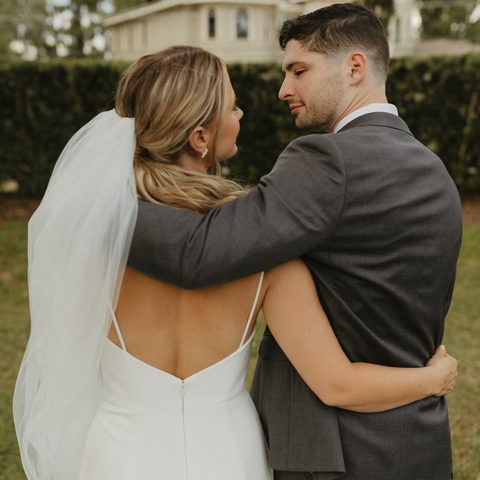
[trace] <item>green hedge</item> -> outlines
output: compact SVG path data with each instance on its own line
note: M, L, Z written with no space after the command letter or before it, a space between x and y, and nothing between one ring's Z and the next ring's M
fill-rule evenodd
M120 65L105 62L53 61L48 63L42 62L12 62L0 64L0 165L0 180L13 179L18 181L21 195L32 196L41 196L45 190L48 179L59 154L74 132L98 113L113 106L113 93L121 70L126 68L126 64Z
M405 119L414 135L424 144L442 158L457 186L461 192L480 192L480 54L458 57L433 57L421 60L407 59L396 59L392 62L387 89L388 100L397 105L401 117Z
M116 83L128 64L124 62L86 61L67 60L47 62L16 62L0 63L0 182L11 179L18 181L22 196L42 196L54 164L65 144L75 131L101 111L112 108ZM464 192L480 191L480 136L479 122L480 56L470 55L461 57L439 57L420 60L406 58L392 60L387 92L389 100L398 106L401 115L407 122L415 136L442 158L460 190ZM245 114L238 142L239 154L227 163L233 175L254 183L271 169L278 155L292 139L299 135L286 103L278 100L277 94L282 81L279 65L230 65L229 70L239 103Z

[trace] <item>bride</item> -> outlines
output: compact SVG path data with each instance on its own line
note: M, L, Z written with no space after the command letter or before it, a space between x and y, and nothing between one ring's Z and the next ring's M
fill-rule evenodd
M306 382L324 403L362 412L383 411L432 395L445 395L454 387L457 362L440 347L425 368L394 368L350 362L340 348L316 295L315 286L305 265L299 260L235 282L191 292L159 282L125 267L137 214L137 199L206 213L216 206L246 193L245 187L206 172L234 154L242 111L236 105L235 96L224 63L212 54L194 47L174 47L140 59L128 69L119 83L115 110L99 114L70 140L56 165L42 203L29 223L29 288L32 324L30 337L17 382L14 399L14 416L24 469L29 480L124 480L237 479L264 480L273 478L261 425L244 383L257 314L262 306L270 331Z

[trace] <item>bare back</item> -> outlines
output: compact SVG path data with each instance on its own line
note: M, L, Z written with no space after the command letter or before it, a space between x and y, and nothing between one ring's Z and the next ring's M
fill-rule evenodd
M223 285L193 291L181 289L149 278L127 267L123 280L116 312L116 316L127 351L136 358L154 367L183 379L223 359L235 351L239 346L253 306L260 278L259 274ZM265 286L261 291L246 338L250 338L265 292ZM122 347L113 323L108 336L117 346Z
M294 260L266 272L256 304L255 299L261 275L259 274L226 284L194 291L183 290L151 279L130 269L126 271L116 312L120 330L128 352L142 361L179 378L184 379L218 362L239 349L243 334L248 340L254 327L253 321L246 333L245 328L254 303L253 319L263 305L266 322L279 346L313 392L326 404L360 412L377 412L402 406L432 395L446 395L454 385L456 376L456 361L439 349L429 362L434 362L437 368L399 368L360 363L351 363L341 348L318 298L315 284L307 267L301 260ZM118 346L121 346L113 324L108 337Z

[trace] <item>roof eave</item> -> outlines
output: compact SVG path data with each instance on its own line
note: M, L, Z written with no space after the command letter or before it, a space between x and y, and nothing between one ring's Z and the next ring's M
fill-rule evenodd
M238 4L240 0L210 0L207 2L204 0L161 0L156 2L151 3L132 8L116 14L109 16L104 19L104 26L109 27L144 17L151 14L182 6L196 5L208 3L209 4ZM243 0L241 5L254 5L277 6L279 1L274 0Z

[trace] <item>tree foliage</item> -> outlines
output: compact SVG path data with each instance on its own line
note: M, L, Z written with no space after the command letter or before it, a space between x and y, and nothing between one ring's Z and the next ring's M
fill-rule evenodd
M62 3L51 0L0 0L1 11L0 18L0 57L19 57L27 60L50 57L70 57L103 56L107 48L108 35L102 26L103 18L109 6L114 7L109 1L85 0L74 0Z
M363 5L377 15L386 31L388 32L388 28L389 24L391 18L395 12L394 0L363 0L359 2L357 2Z
M14 56L14 51L10 48L11 42L17 40L24 45L24 53L27 57L32 48L36 48L40 42L46 16L44 0L0 0L0 57ZM18 42L19 49L21 48Z
M46 51L49 56L67 56L72 58L93 57L102 57L106 49L106 34L103 25L103 17L102 4L95 0L71 0L67 6L62 7L53 5L47 6L49 13L44 34Z
M465 39L474 42L480 42L480 4L477 5L477 0L424 0L421 4L420 12L422 20L422 38L427 39L443 38L458 39Z
M148 2L145 0L114 0L115 10L115 11L119 12L125 10L141 5Z

